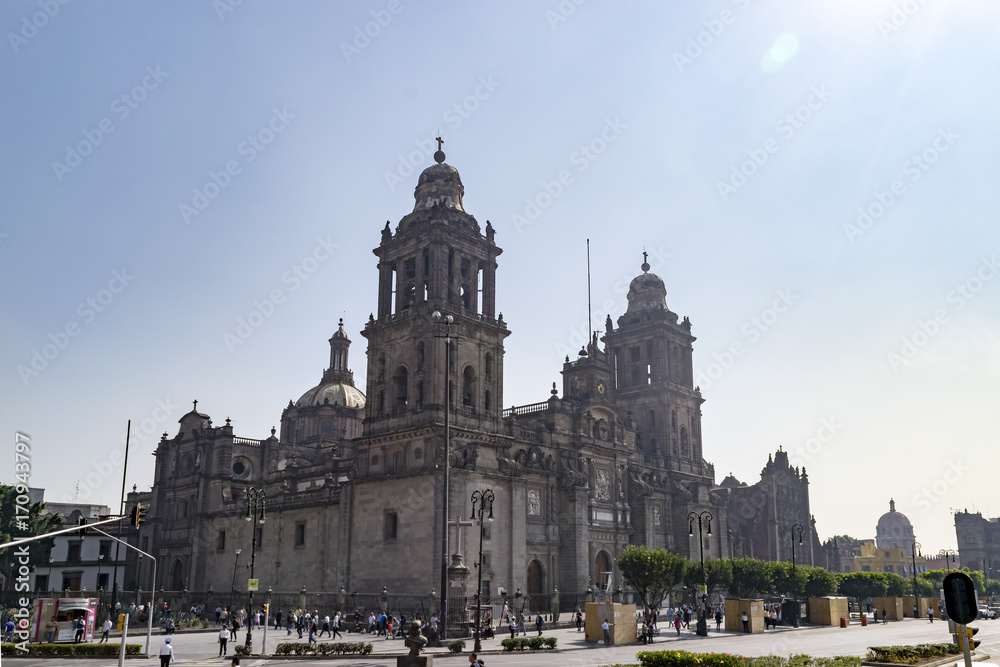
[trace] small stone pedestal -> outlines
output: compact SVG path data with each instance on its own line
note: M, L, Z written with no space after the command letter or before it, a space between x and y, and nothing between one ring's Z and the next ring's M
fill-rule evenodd
M433 663L433 656L429 655L410 656L397 656L397 667L432 667Z

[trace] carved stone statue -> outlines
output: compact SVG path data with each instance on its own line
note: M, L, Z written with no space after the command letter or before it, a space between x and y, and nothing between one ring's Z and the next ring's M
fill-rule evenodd
M423 649L427 642L427 638L423 636L421 631L422 625L420 620L414 619L411 623L409 633L404 642L405 646L409 649L409 656L418 656Z

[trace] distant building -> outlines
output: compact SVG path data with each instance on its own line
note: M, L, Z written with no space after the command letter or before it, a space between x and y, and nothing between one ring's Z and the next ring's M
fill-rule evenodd
M839 535L823 544L828 570L840 572L883 572L894 573L904 577L913 577L914 569L918 573L929 570L927 561L918 548L916 557L913 552L916 540L912 524L906 516L896 510L894 500L890 499L888 512L882 515L877 522L875 539L857 539Z
M856 571L893 573L906 578L913 577L915 567L917 574L928 570L925 559L919 555L914 559L907 553L907 549L900 546L885 548L879 547L868 542L860 547L861 554L854 559Z
M954 514L959 554L959 567L966 567L972 570L989 571L989 578L997 579L1000 574L1000 518L984 518L980 512L972 513L965 510Z

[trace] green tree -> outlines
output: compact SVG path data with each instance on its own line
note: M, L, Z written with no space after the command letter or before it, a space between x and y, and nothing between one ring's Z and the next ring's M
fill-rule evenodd
M831 595L837 591L837 581L835 575L824 568L820 567L806 567L806 583L804 589L804 594L808 597L823 597Z
M901 597L912 592L912 580L906 579L899 575L894 573L877 573L883 575L886 585L886 589L885 596L890 597ZM919 594L924 596L924 593Z
M732 569L732 582L729 591L734 597L742 599L753 599L770 590L771 586L769 569L766 562L749 558L731 559Z
M41 503L26 504L24 509L19 510L17 499L27 493L27 488L23 485L14 486L0 485L0 544L26 537L47 533L58 529L60 524L59 516L42 514L44 507ZM34 570L34 565L46 559L53 542L53 538L30 542L27 546L30 570ZM6 560L10 568L6 573L9 579L16 579L20 564L14 556L18 548L7 549Z
M732 583L733 577L732 562L728 559L717 559L719 560L706 561L705 566L709 592L716 591L727 591Z
M615 561L625 581L636 591L646 608L653 614L657 614L664 600L674 587L683 581L687 559L681 556L670 553L663 549L650 549L644 546L628 546Z
M869 598L886 596L889 585L885 573L865 572L854 572L850 573L841 573L837 575L837 583L839 592L848 597L854 597L858 602L859 610L864 608L864 601Z

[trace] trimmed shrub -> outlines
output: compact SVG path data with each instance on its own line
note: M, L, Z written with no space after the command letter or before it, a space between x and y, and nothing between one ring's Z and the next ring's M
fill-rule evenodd
M369 642L325 642L316 644L302 643L279 643L274 652L274 655L285 655L306 656L317 655L321 656L336 655L368 655L372 653L373 645Z
M15 643L3 643L0 647L0 653L11 656L25 655L34 656L70 656L77 655L118 656L120 649L120 643L55 644L28 644L28 654L19 651ZM126 655L140 655L143 647L139 644L126 644Z
M787 658L773 655L758 657L750 657L721 653L711 653L705 654L682 651L645 651L636 653L642 667L861 667L861 658L856 656L814 657L804 654L792 655Z
M509 638L501 640L501 645L504 650L508 652L515 651L549 649L550 648L554 649L557 642L557 638L551 637L520 637L518 638Z
M251 651L246 645L242 644L237 644L234 648L234 653L238 656L247 656L251 655Z
M911 646L891 646L869 647L866 656L867 660L877 662L909 664L914 664L922 659L957 654L961 652L960 646L952 643L936 643L934 644L923 644Z
M463 652L466 643L462 640L453 640L448 642L447 646L449 651L455 653L459 653Z

